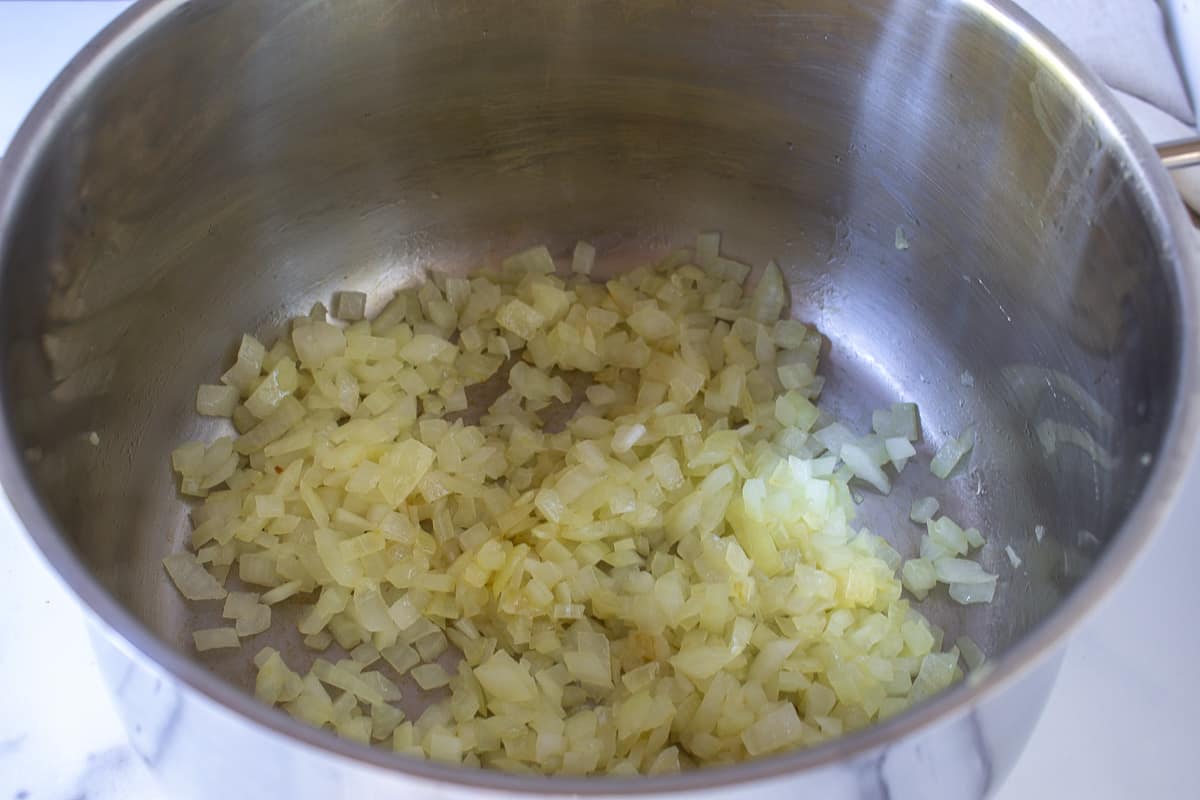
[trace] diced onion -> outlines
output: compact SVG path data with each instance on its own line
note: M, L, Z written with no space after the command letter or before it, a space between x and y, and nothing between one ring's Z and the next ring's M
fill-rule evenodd
M973 429L968 429L958 436L945 443L937 452L931 462L931 472L936 476L943 479L947 478L950 473L961 460L975 446L975 433Z
M890 481L882 469L872 462L866 452L856 444L847 443L841 447L841 457L854 475L869 483L885 495L890 492Z
M995 576L985 572L977 562L965 559L951 558L943 558L934 562L935 572L939 581L950 584L956 583L965 584L984 583L995 580Z
M908 439L901 436L886 438L884 443L887 454L893 466L899 473L906 464L908 459L916 455L916 450Z
M948 517L944 516L931 521L927 525L928 535L930 539L946 551L955 555L965 555L970 548L970 542L964 530Z
M201 652L214 649L240 647L240 639L235 629L231 627L216 628L196 630L193 634L193 638L196 649Z
M885 438L902 437L914 443L919 437L919 418L917 406L912 403L898 403L893 405L888 409L875 410L872 415L872 427L876 434Z
M790 306L788 291L781 272L775 262L771 260L766 267L751 295L749 310L751 316L762 323L775 323L786 308Z
M227 619L237 619L249 614L259 603L259 595L253 592L228 592L221 615Z
M172 580L183 596L189 600L208 600L224 598L227 593L224 587L209 573L203 567L191 553L179 552L170 555L163 559L163 563Z
M207 416L226 417L231 417L237 405L239 398L238 391L235 387L224 385L210 385L206 384L199 387L197 391L196 406L197 413Z
M743 732L741 738L749 755L754 756L794 746L803 736L804 726L797 713L794 705L790 703L781 703L773 710L761 717L751 726Z
M272 605L287 599L291 597L301 590L303 583L299 580L292 580L278 586L262 594L261 598L261 602L266 605Z
M936 514L940 507L939 501L935 498L928 496L913 500L910 511L910 518L913 522L924 524L930 521Z
M333 317L347 321L356 321L364 318L365 308L367 298L365 293L356 291L343 291L334 293L332 308Z
M904 589L920 600L941 580L960 603L991 598L997 579L964 557L982 534L940 517L933 499L913 503L912 519L928 523L919 558L906 561L882 537L856 526L852 478L889 492L888 462L898 473L914 455L920 425L916 405L902 402L872 415L873 434L859 435L819 410L821 336L786 316L790 301L783 271L772 262L748 291L749 266L720 254L720 236L699 235L696 246L602 284L590 281L596 251L584 241L575 245L569 281L559 277L548 248L533 247L467 279L434 273L422 286L396 294L371 321L362 292L336 293L331 324L321 303L269 348L247 336L221 386L201 387L197 410L229 417L240 435L184 444L171 455L182 493L199 498L189 552L169 556L163 564L187 599L222 600L232 626L195 632L197 649L231 647L292 617L306 647L323 654L301 675L270 647L257 654L256 697L347 738L453 764L564 774L653 775L809 746L894 714L958 679L958 651L941 652L941 635L901 597ZM399 707L401 676L419 687L423 712L410 721ZM259 590L227 593L220 580L233 573ZM486 406L473 393L490 379L500 386Z
M978 548L983 546L986 542L986 541L979 530L973 527L969 527L964 530L964 535L966 538L970 548Z
M976 670L985 663L986 657L984 653L976 643L969 636L961 636L955 641L955 645L958 649L967 668L973 671Z
M700 267L707 269L715 265L719 256L720 234L713 232L699 234L696 241L695 260Z
M292 340L295 350L303 364L308 368L318 368L330 358L341 355L345 350L346 345L345 336L339 328L323 321L310 321L293 329Z
M553 273L555 269L553 259L546 247L538 245L507 258L502 263L502 267L505 271L514 272L542 273L546 274Z
M235 631L239 637L248 637L266 631L271 625L271 610L269 606L261 604L257 604L235 621Z
M933 563L922 558L908 560L903 564L902 573L904 585L908 590L920 599L936 585L937 577Z
M244 394L248 393L252 383L258 378L266 353L266 349L258 340L247 334L242 337L235 363L226 373L221 376L222 383L229 385Z
M949 588L949 596L960 604L970 604L989 603L993 601L996 585L996 579L993 575L991 581L975 583L950 583Z
M440 664L435 663L418 666L412 669L411 673L414 679L423 690L430 690L443 687L449 684L450 676Z
M994 594L997 576L986 572L978 563L962 558L970 549L983 546L986 540L976 528L964 529L948 517L927 520L927 532L921 539L920 558L906 561L901 569L905 587L920 600L938 582L949 584L951 598L960 603L990 602ZM917 516L924 517L927 510L931 512L930 497L914 502L914 508L920 512ZM924 506L920 509L916 509L918 502Z
M573 273L580 275L590 275L593 268L595 257L595 247L588 242L580 241L576 245L573 253L571 269Z

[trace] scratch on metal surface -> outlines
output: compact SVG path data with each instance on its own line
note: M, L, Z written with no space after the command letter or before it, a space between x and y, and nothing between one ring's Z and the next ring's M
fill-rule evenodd
M981 278L969 276L964 274L962 278L969 283L973 282L978 284L983 291L995 304L1009 323L1013 324L1013 319L1002 304Z

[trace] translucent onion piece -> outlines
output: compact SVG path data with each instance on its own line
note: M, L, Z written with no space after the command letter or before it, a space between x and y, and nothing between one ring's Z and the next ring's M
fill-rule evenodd
M223 599L227 593L225 589L197 560L193 554L185 552L171 554L163 559L163 564L174 583L184 597L192 601Z
M356 321L364 318L365 308L367 298L365 293L356 291L341 291L334 294L332 306L333 317L347 321Z
M924 524L931 520L940 508L940 502L935 498L928 496L913 500L910 511L910 519L915 522L920 524Z
M237 405L239 398L237 387L222 385L210 385L206 384L199 387L197 391L196 404L197 413L207 416L224 417L231 417Z
M222 628L204 629L198 630L193 633L194 644L197 650L201 652L214 649L240 647L240 639L235 629L231 627L220 627Z
M996 579L994 575L990 581L981 583L952 583L949 587L949 596L960 604L972 604L989 603L993 600L996 587Z
M974 430L969 428L957 437L945 443L937 452L931 462L930 468L932 473L939 478L945 479L966 454L974 447L976 438Z
M987 573L976 561L954 558L944 558L936 561L934 565L937 577L940 582L951 584L968 584L994 582L997 576Z
M589 243L581 241L576 244L573 254L571 268L573 273L580 275L589 275L593 268L595 257L595 248Z

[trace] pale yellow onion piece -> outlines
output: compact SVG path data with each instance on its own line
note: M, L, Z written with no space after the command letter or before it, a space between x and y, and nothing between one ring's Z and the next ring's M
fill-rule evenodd
M258 379L266 352L265 347L254 337L247 334L242 337L235 363L221 378L222 382L236 389L243 394L248 393L253 384Z
M292 341L296 351L304 365L311 368L321 366L328 358L340 355L344 352L346 345L345 336L340 329L324 321L312 321L307 324L294 328L292 335Z
M924 524L930 521L940 508L940 504L938 500L930 496L926 496L914 500L911 506L909 516L912 521L920 524Z
M554 262L546 246L539 245L530 248L507 258L502 262L502 267L507 271L542 273L552 273L555 269Z
M238 403L238 391L236 387L224 385L210 385L206 384L199 387L197 391L196 404L197 413L207 416L226 417L231 417Z
M212 600L226 597L226 590L196 559L191 553L182 552L172 554L163 559L163 565L182 595L189 600Z
M247 637L261 633L269 629L271 624L271 608L264 604L256 604L253 608L249 609L246 613L235 620L235 631L239 637Z
M367 298L365 293L356 291L341 291L335 293L333 298L332 311L334 317L347 321L363 320Z
M204 629L198 630L193 633L194 646L200 652L215 649L240 647L240 639L235 629L231 627L219 627L221 628Z
M595 257L595 247L588 242L580 241L576 244L573 254L571 269L573 273L583 275L589 275L593 268Z
M931 462L931 470L934 475L940 478L945 479L966 454L974 447L976 440L974 429L968 429L956 437L946 442L937 452Z

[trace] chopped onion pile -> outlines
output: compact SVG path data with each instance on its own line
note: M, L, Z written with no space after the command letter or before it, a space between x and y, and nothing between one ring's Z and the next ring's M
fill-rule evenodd
M940 580L961 603L990 599L997 579L962 557L983 538L936 514L936 501L914 505L913 518L929 520L920 558L905 562L881 537L852 525L856 509L847 483L856 477L886 494L919 435L917 407L904 403L876 413L871 436L858 436L837 422L818 428L818 334L783 315L790 302L779 268L770 263L752 291L742 289L750 267L720 256L718 235L703 234L695 248L603 284L589 280L596 251L580 242L565 281L545 247L532 248L466 280L436 273L420 288L400 293L372 320L364 320L365 295L343 291L334 300L335 326L320 306L269 348L247 335L221 384L199 388L197 411L232 418L239 435L182 445L172 456L183 494L205 499L192 513L191 552L168 556L164 565L186 598L222 601L231 626L195 632L197 649L231 646L270 627L273 604L300 604L299 632L313 652L338 649L301 675L269 647L258 651L256 695L301 719L361 742L384 741L399 752L449 762L527 772L624 775L664 773L811 745L891 716L961 677L957 647L942 653L942 634L901 597L902 583L921 598ZM473 387L496 376L506 387L474 424L463 420ZM432 700L417 719L405 719L397 679L406 673ZM222 585L233 572L258 592L227 591ZM561 431L543 421L563 414L577 403ZM971 445L956 439L948 470ZM585 391L573 390L566 375L591 379Z

